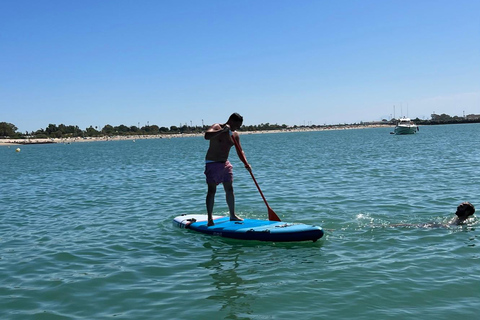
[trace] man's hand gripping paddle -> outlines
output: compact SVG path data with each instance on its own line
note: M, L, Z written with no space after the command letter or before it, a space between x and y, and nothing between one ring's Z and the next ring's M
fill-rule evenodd
M279 217L277 215L270 207L261 190L252 172L251 168L248 170L255 184L267 207L268 211L268 219L271 221L281 221ZM231 137L233 141L238 152L240 158L242 162L246 165L248 165L248 163L239 145L239 144L235 138L232 133Z

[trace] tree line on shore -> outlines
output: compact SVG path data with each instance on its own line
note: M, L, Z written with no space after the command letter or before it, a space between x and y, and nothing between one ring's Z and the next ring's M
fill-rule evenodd
M100 129L96 126L91 126L82 131L77 125L50 124L44 129L40 129L35 131L22 133L17 131L18 129L14 124L5 122L0 122L0 138L24 139L29 138L62 138L118 136L142 135L177 134L187 134L202 133L210 127L208 126L190 126L186 125L180 126L160 127L156 125L147 125L142 127L121 125L117 126L107 125ZM301 128L309 128L313 129L326 127L341 126L352 126L369 124L363 122L359 124L325 125L320 125L296 126L290 127L284 124L281 125L268 123L257 125L242 126L240 131L259 131L282 130L290 128L296 129ZM476 123L480 122L480 117L472 119L468 119L464 117L452 116L445 114L438 115L432 114L431 120L412 119L418 125L456 124L457 123ZM396 123L396 118L389 121L384 120L380 123L387 125L391 125Z
M14 124L5 122L0 122L0 138L24 139L29 138L34 138L38 139L51 138L97 137L112 136L148 135L171 134L189 134L202 133L210 127L208 126L190 126L184 125L182 126L160 127L156 125L147 125L142 127L121 125L117 126L107 125L100 129L96 127L91 126L82 131L78 126L59 124L61 125L49 124L44 130L43 128L35 131L22 133L17 131L18 129ZM242 126L241 130L246 131L256 131L279 130L286 129L288 125L268 124L270 123L262 124L258 125Z

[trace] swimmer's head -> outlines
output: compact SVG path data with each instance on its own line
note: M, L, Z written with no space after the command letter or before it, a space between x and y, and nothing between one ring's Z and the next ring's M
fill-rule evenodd
M467 202L462 202L457 208L457 210L455 214L460 218L462 219L466 219L470 216L474 214L475 210L475 208L471 203Z

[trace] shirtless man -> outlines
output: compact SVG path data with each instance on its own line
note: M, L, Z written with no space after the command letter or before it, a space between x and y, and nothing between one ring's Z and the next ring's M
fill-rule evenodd
M243 117L237 113L233 113L229 118L227 122L223 124L213 124L205 133L205 139L210 141L209 147L205 159L206 163L205 168L206 181L208 186L208 190L206 198L206 203L208 218L208 226L213 226L214 224L212 216L217 185L222 183L226 194L226 200L229 210L231 221L239 221L243 220L235 214L235 202L233 188L233 175L232 166L228 160L230 150L234 143L232 137L238 142L239 149L237 151L238 158L246 160L245 156L240 144L239 135L236 131L242 126L243 121ZM250 171L251 169L250 165L246 161L245 168Z

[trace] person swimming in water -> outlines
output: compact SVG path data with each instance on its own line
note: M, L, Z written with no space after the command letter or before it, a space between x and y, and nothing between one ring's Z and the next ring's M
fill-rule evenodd
M471 215L475 214L475 207L469 202L462 202L457 208L456 213L455 211L456 217L452 219L449 223L451 225L460 225L465 223L465 221L469 219Z
M392 224L388 226L392 227L406 227L429 228L447 228L451 226L456 226L465 224L471 217L475 212L475 207L469 202L462 202L457 208L455 215L457 215L446 223L445 222L441 223L435 222L416 224L403 224L405 223L397 224Z

